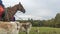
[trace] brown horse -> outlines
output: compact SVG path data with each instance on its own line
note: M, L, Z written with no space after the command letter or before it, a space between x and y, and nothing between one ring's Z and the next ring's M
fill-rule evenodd
M15 5L16 6L6 8L5 13L4 21L10 21L10 19L14 16L17 11L21 11L21 12L25 13L25 10L21 3L19 1L19 4Z

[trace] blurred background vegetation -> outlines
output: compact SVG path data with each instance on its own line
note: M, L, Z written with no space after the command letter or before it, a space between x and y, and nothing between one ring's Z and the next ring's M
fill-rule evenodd
M33 27L51 27L56 28L60 28L60 13L57 13L55 17L51 19L47 20L35 20L31 19L25 20L16 20L23 23L24 22L31 22Z

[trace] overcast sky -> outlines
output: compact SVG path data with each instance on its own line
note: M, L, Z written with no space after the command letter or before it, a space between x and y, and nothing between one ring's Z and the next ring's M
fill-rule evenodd
M2 0L4 5L6 6L4 7L14 6L14 5L19 3L20 1L21 3L24 7L26 11L26 13L24 14L21 12L20 14L19 11L14 15L16 15L15 18L18 19L19 19L19 17L23 19L25 19L30 18L43 20L44 19L50 19L55 17L57 13L60 13L60 0ZM17 16L18 16L18 17L17 18Z

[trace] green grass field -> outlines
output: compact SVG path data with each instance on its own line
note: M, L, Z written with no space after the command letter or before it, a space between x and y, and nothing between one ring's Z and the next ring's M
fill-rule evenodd
M32 27L31 32L30 30L30 34L60 34L60 28L56 28L46 27ZM25 32L21 32L18 34L25 34ZM35 31L38 30L39 30L39 33ZM37 28L38 28L38 29L37 30Z

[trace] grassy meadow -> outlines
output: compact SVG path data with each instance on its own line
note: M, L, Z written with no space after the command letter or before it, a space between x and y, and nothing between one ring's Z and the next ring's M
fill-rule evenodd
M60 28L56 28L48 27L32 27L31 32L30 30L30 34L60 34ZM25 34L25 32L21 32L18 34ZM38 33L38 31L39 31L39 32Z

